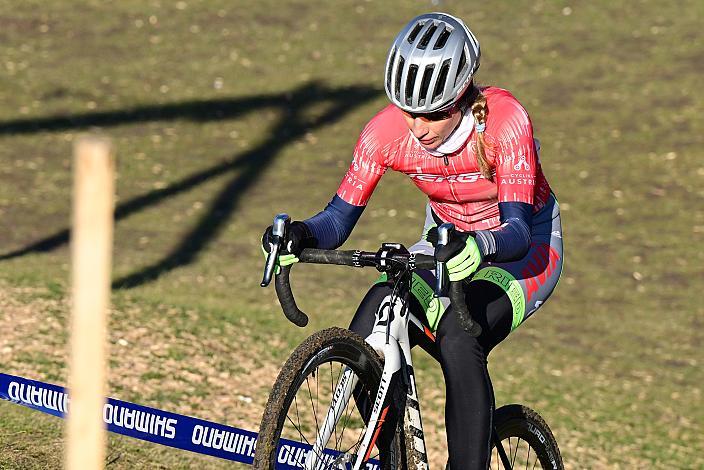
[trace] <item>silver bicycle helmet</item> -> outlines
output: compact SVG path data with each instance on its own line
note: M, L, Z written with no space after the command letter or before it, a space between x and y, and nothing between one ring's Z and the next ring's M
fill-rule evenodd
M480 47L476 38L460 19L444 13L430 13L421 15L410 21L394 40L387 57L385 73L385 90L392 103L406 111L416 113L430 113L448 108L460 98L469 85L474 74L479 67Z

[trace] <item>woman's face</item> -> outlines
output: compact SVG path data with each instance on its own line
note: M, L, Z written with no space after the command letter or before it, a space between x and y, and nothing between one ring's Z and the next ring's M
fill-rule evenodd
M432 150L437 149L454 130L459 123L462 117L462 113L459 106L453 106L450 110L426 114L422 114L410 113L402 110L402 114L409 129L425 149Z

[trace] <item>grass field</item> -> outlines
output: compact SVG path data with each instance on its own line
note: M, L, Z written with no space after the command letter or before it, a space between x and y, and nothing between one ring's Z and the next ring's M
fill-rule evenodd
M397 30L414 15L439 8L465 18L482 43L481 82L509 88L528 109L541 142L543 168L562 206L566 262L560 286L543 309L491 354L490 367L498 404L520 401L538 410L551 424L568 468L704 468L703 344L704 308L698 296L704 287L704 164L701 157L704 99L699 80L704 73L701 1L630 0L583 2L527 0L487 2L315 1L126 0L119 2L53 0L41 2L0 0L0 322L0 372L65 384L69 277L70 157L72 141L82 132L98 129L115 140L118 156L113 308L110 319L110 396L256 431L269 388L288 353L304 337L323 326L346 325L375 273L306 266L295 270L293 283L301 306L313 316L304 331L284 322L272 289L260 290L262 260L258 243L261 232L277 211L302 219L320 211L335 192L363 124L386 103L382 81L385 52ZM382 240L414 243L420 231L425 199L405 177L387 173L346 246L374 250ZM0 405L0 468L58 468L61 464L62 422L2 401ZM111 435L108 456L111 468L225 468L227 462ZM431 359L418 354L420 393L432 459L438 469L445 458L442 374Z

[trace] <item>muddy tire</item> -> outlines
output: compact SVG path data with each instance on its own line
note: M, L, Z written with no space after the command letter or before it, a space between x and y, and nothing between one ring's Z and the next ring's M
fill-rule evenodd
M495 428L499 439L511 465L511 469L535 468L563 470L564 468L558 445L550 429L547 424L538 413L523 405L512 404L501 407L495 412ZM491 464L490 469L500 469L507 468L503 463L496 446L492 442Z
M304 341L292 354L282 368L270 394L261 423L253 465L255 469L275 469L280 459L286 460L287 450L278 442L283 438L312 444L330 405L329 392L316 390L321 384L334 390L344 367L349 367L359 379L354 395L335 425L334 450L354 455L354 449L348 450L349 442L354 442L354 434L364 427L366 417L361 416L360 408L355 404L356 400L374 400L378 389L383 367L378 355L359 335L348 330L334 327L317 332ZM395 463L401 461L400 443L402 439L397 429L391 443L381 450L384 470L401 467ZM315 419L300 418L307 410ZM379 451L376 447L370 458L380 458ZM352 435L352 441L344 440L346 431ZM297 466L305 458L298 455Z

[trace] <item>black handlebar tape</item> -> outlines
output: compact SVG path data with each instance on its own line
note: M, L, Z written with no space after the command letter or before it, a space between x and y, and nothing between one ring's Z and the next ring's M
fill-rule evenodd
M280 273L275 275L275 287L276 293L285 315L294 325L301 327L305 327L308 323L309 320L307 315L298 308L291 289L289 278L289 276L291 265L281 267Z
M300 262L304 263L340 265L353 266L353 259L354 251L342 251L334 250L312 249L303 249L299 257Z
M415 254L415 268L421 269L434 270L436 266L436 261L433 255Z
M456 313L458 322L465 331L473 337L481 336L482 330L481 326L472 319L466 301L462 285L462 281L451 281L449 285L449 296L451 304Z

